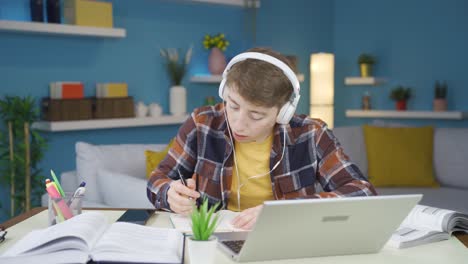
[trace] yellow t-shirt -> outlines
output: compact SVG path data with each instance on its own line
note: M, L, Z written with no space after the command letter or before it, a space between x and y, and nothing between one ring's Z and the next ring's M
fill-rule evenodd
M235 142L235 149L236 159L233 161L237 163L237 168L234 162L231 189L231 192L228 199L228 209L234 211L239 211L238 202L238 190L239 182L237 174L237 169L239 169L239 177L241 185L240 192L240 211L262 204L266 200L274 200L269 172L270 170L270 154L273 138L272 133L267 139L260 143L254 142L243 143L239 142ZM249 179L247 178L261 174L262 176Z

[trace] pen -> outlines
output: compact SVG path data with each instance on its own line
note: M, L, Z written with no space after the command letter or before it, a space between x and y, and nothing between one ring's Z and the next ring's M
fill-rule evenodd
M55 223L57 223L63 221L64 221L63 215L62 215L57 206L50 196L49 194L49 199L51 200L53 213L55 217ZM47 178L45 181L46 185L46 188L50 186L52 186L57 189L55 183L51 182L51 180Z
M179 177L183 185L187 187L188 186L179 169L177 169ZM189 199L190 200L194 199L192 197L188 197Z
M58 212L62 213L62 214L65 219L65 220L70 218L73 216L69 208L64 201L55 187L51 183L46 189L49 195L50 199L53 199L56 203L58 208L56 208Z
M177 169L179 177L183 185L187 186L187 184L181 173L179 169Z
M86 190L85 187L85 182L83 182L79 185L81 186L77 188L73 195L67 203L67 205L69 205L72 210L77 206L79 199L75 199L77 198L81 198L84 194Z
M46 188L50 186L53 186L57 191L58 193L58 188L55 182L53 182L49 179L47 179L45 180L46 184Z
M50 170L51 174L56 185L58 191L62 197L65 197L65 194L55 174L53 170Z
M195 188L196 192L199 192L199 179L198 174L195 174ZM198 199L200 198L196 199L196 205L198 209L200 206L200 199Z

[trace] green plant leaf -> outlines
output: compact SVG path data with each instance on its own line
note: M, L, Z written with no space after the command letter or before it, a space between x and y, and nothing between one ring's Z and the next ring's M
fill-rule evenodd
M0 100L0 113L4 126L0 126L0 181L10 186L11 174L13 171L15 181L14 185L15 195L9 195L14 202L16 207L15 215L21 213L25 210L25 165L25 137L24 126L25 122L31 124L39 118L39 111L35 104L35 99L31 96L22 97L5 95ZM43 192L43 177L39 168L37 168L39 161L43 158L44 152L47 146L46 141L37 133L29 127L30 131L29 136L26 140L29 140L30 150L31 195L31 206L36 206L40 205L40 196ZM10 161L9 154L9 138L8 123L10 122L12 127L14 155L12 161Z
M209 203L207 198L205 197L202 202L202 204L198 208L194 206L193 211L191 215L192 223L192 230L193 236L195 240L208 240L212 234L215 230L219 219L219 215L215 212L219 206L219 202L209 208Z

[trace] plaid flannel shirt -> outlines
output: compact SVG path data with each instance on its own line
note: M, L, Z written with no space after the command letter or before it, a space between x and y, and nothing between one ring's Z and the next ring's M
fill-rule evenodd
M287 126L275 125L273 142L270 154L270 169L280 160L283 149L283 140L286 136L285 154L282 161L270 174L274 199L323 198L330 197L359 196L367 196L376 195L375 189L363 176L360 170L346 155L336 138L323 121L310 118L304 115L295 115ZM222 201L226 208L230 192L233 163L233 150L225 117L224 104L220 103L215 106L207 106L196 109L180 128L177 136L172 147L165 158L152 173L147 185L147 197L156 208L169 210L169 205L167 201L167 192L172 181L179 179L178 171L186 178L198 179L198 189L202 196L206 196L211 204Z

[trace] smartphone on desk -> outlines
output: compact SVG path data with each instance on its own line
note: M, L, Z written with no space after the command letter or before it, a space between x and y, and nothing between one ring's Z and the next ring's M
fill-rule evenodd
M148 219L153 215L156 210L154 209L128 209L118 220L117 218L117 222L126 222L138 224L143 225L145 225Z

